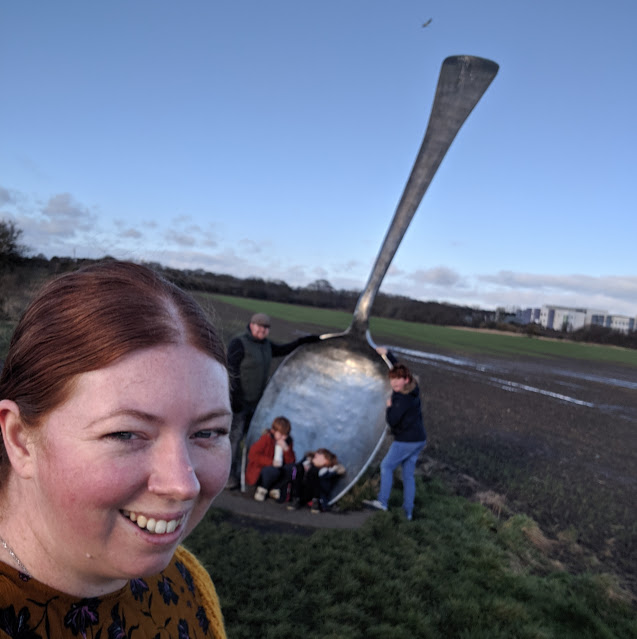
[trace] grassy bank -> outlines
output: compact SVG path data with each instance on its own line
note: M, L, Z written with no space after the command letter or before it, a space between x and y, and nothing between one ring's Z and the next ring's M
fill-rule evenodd
M417 342L427 347L451 352L503 356L513 358L518 355L549 358L568 358L637 367L637 350L553 340L549 340L465 330L449 327L379 318L370 318L370 331L377 342L405 339ZM352 320L351 314L340 311L228 296L197 293L197 297L205 307L217 300L236 306L239 311L236 321L229 323L230 333L240 329L245 325L246 319L255 309L291 323L311 324L333 332L344 331ZM14 322L0 322L0 358L5 355Z
M376 341L406 339L439 349L452 352L514 357L518 355L551 358L569 358L633 366L637 366L637 351L633 350L555 340L548 340L476 331L462 330L456 328L379 318L370 318L370 330ZM210 297L244 310L241 317L247 317L255 309L291 323L312 324L335 331L346 330L352 319L351 314L339 311L227 296L210 295Z
M223 521L223 513L212 510L186 543L209 568L215 581L226 619L228 635L234 639L260 637L281 639L302 637L329 639L443 637L604 638L637 636L635 613L609 578L602 576L570 575L542 554L542 537L532 520L522 516L500 521L486 508L449 494L440 483L418 481L415 520L407 523L401 515L399 492L394 492L388 513L377 513L360 530L318 531L309 536L260 534L250 529L238 529Z

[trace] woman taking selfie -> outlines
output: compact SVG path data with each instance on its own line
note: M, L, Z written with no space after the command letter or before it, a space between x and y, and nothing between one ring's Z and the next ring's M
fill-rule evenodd
M226 637L215 588L202 566L180 544L202 518L227 479L230 461L229 429L231 416L224 346L206 316L192 298L145 267L125 262L106 262L64 275L46 285L21 318L11 342L0 380L0 636L56 638L70 636L111 638L196 637Z

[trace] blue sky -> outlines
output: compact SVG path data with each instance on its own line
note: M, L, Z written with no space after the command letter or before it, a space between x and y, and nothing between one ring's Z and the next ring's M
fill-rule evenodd
M487 308L558 304L593 307L633 316L637 313L635 157L637 130L635 123L637 48L634 35L637 7L635 1L469 0L242 1L111 0L107 1L0 1L0 218L16 220L33 254L98 257L105 254L245 277L258 276L300 286L325 278L336 288L363 288L401 194L425 130L442 60L452 54L471 54L493 59L501 66L499 74L456 138L403 240L380 290L385 292Z

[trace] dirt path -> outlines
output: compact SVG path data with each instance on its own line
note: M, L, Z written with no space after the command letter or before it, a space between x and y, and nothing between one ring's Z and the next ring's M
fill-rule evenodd
M239 490L224 490L214 501L213 508L223 510L229 513L230 522L240 526L249 526L265 532L280 532L298 534L310 534L318 529L348 529L357 528L364 524L373 513L372 511L359 511L312 513L308 507L295 511L288 510L284 504L279 504L269 500L262 502L255 501L252 496L252 490L242 494Z

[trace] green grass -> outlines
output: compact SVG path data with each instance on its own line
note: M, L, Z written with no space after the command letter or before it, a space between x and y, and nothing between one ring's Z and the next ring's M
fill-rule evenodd
M633 366L637 366L637 350L610 347L555 340L544 340L526 337L461 330L455 328L373 317L370 321L370 330L376 342L404 338L446 351L512 357L519 355L549 358L569 358ZM257 310L286 321L327 327L332 331L342 331L348 327L353 316L345 312L266 301L218 295L211 297L251 312Z
M370 321L370 330L377 344L403 338L419 342L424 346L450 352L504 356L511 357L522 355L549 358L570 358L631 366L637 367L637 350L625 349L577 343L566 341L557 341L462 330L448 327L372 317ZM336 333L345 330L351 322L353 316L347 312L236 297L198 293L197 298L207 307L206 301L217 299L249 312L257 310L289 322L315 325ZM9 322L0 322L0 358L5 356L13 325ZM240 330L245 324L245 313L229 329L229 334Z
M570 358L626 365L637 366L637 350L626 349L572 342L565 340L547 340L518 335L497 334L478 331L462 330L456 328L376 318L372 318L370 324L373 334L404 337L459 353L472 353L513 357L520 355L549 358Z
M319 530L309 537L258 533L254 530L233 528L219 511L211 511L186 543L206 565L216 583L230 638L321 638L326 639L444 637L483 638L605 638L637 637L637 621L630 605L608 593L618 593L610 577L585 575L574 576L559 570L530 543L527 531L534 529L532 520L519 516L501 522L486 508L449 494L439 483L418 481L415 520L407 523L400 513L400 492L393 492L390 512L374 514L360 530Z
M343 331L348 327L352 319L352 314L340 311L260 300L223 295L209 294L199 294L208 295L213 299L217 299L225 303L233 305L249 312L245 314L246 319L252 312L263 312L274 318L279 318L290 322L315 324L324 327L329 327L336 331Z

